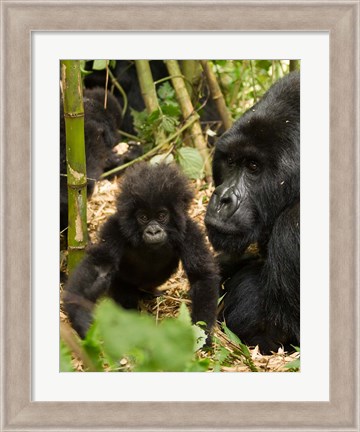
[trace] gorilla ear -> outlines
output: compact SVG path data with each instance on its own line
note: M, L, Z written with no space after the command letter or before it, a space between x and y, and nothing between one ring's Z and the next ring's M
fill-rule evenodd
M183 192L182 200L181 200L186 211L187 210L188 210L194 197L194 194L192 190L188 187L189 188L185 188Z

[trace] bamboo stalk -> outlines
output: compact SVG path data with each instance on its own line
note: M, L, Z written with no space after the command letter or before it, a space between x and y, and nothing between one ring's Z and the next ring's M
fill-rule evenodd
M209 62L205 60L200 60L203 69L209 85L211 96L215 103L224 125L225 129L229 129L232 126L233 122L232 118L227 108L224 97L219 86L218 82Z
M199 120L199 115L195 112L188 92L186 88L184 79L181 75L181 72L177 60L166 60L165 63L172 78L171 80L176 93L176 96L185 120L192 116L196 116L196 121L192 124L191 129L192 138L195 146L203 158L205 175L208 181L210 181L212 177L211 172L212 172L211 167L209 152L207 148L206 142L203 136Z
M148 60L135 60L135 64L136 68L141 91L142 96L144 101L147 112L149 114L159 109L159 106L155 87L151 71L150 64ZM165 140L165 135L163 131L158 131L157 135L155 138L156 142Z
M197 60L182 60L180 63L181 70L186 80L185 84L192 101L193 102L196 95L195 89L198 87L201 77L201 66Z
M65 60L61 62L65 125L66 141L67 174L68 190L68 219L69 223L68 234L68 269L70 273L82 258L87 242L87 221L86 217L87 191L86 165L85 150L84 127L84 115L82 85L80 70L80 62L75 60Z

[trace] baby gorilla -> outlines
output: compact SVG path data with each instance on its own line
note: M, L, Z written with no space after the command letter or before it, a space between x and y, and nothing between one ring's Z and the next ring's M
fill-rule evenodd
M155 166L140 163L128 170L123 179L117 203L117 212L106 221L100 233L100 240L97 244L90 246L84 259L74 271L67 284L64 296L64 308L74 328L80 336L84 337L92 321L91 308L100 296L108 295L125 308L137 308L139 299L149 294L156 295L158 287L166 281L176 270L181 260L190 283L190 295L192 302L192 319L194 323L201 321L206 323L209 333L216 319L219 278L213 258L205 243L204 236L196 224L187 214L193 195L187 180L175 166L162 164Z

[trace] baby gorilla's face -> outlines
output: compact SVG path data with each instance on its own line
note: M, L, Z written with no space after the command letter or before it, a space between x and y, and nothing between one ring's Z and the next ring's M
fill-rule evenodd
M169 221L169 211L165 208L160 208L155 210L150 210L142 209L137 212L136 217L137 221L142 232L142 238L145 244L156 247L161 246L168 241L168 237L166 229Z

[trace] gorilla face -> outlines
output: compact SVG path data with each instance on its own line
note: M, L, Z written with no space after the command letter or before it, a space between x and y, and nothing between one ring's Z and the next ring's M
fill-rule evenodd
M288 121L286 115L280 116L274 111L263 113L261 107L255 105L222 136L217 144L213 164L213 171L216 188L208 205L205 221L210 240L215 249L232 253L242 254L249 245L256 242L262 243L266 241L275 219L284 208L289 205L294 198L299 196L299 166L300 162L299 151L299 142L286 139L294 128L298 128L300 124Z
M254 199L255 191L259 189L261 179L265 168L261 160L260 153L256 153L248 146L239 144L238 137L231 134L225 134L218 144L213 163L214 177L216 188L211 198L207 211L205 221L211 243L218 250L227 250L233 252L242 253L250 243L256 241L259 235L258 228L261 224L260 212Z

